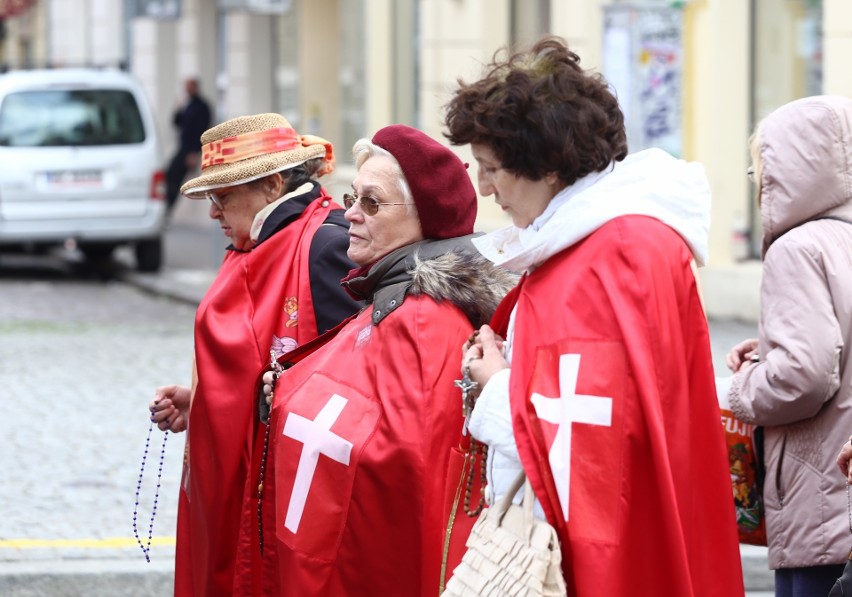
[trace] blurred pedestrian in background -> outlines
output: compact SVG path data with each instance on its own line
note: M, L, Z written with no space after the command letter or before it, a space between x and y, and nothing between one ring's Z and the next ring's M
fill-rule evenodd
M265 364L328 330L360 308L360 303L343 292L339 281L354 266L346 255L349 239L344 213L316 180L335 168L332 144L318 137L300 135L279 114L260 114L231 119L203 133L201 175L185 183L180 191L190 198L210 200L210 217L217 220L231 243L217 276L196 311L194 387L168 386L158 388L150 406L160 429L189 430L178 516L175 595L213 596L235 595L233 577L238 533L242 520L241 503L252 455L265 433L256 416L256 377Z
M734 373L729 394L732 411L741 420L764 427L765 481L763 490L770 568L775 570L775 592L778 597L826 595L841 572L849 554L849 516L846 489L835 473L836 449L852 432L852 255L852 99L834 96L815 96L794 101L774 111L758 125L750 142L752 164L749 173L755 179L763 229L759 338L746 340L731 348L726 363Z
M178 131L178 146L168 166L166 174L166 192L168 211L172 211L180 193L181 186L188 173L199 167L201 156L201 136L211 125L211 110L207 101L200 94L198 79L188 78L184 83L186 96L181 104L175 111L173 115L173 125Z
M709 335L692 264L706 261L711 189L701 166L676 159L656 148L628 155L623 116L615 97L601 76L581 69L578 58L559 38L545 38L528 51L493 59L481 80L461 84L449 103L446 122L452 144L470 144L477 163L480 194L490 196L512 218L511 226L472 240L477 249L494 264L526 275L500 306L492 326L483 326L474 341L466 343L461 366L481 388L471 419L471 434L488 445L489 502L499 500L523 468L537 498L534 510L556 529L561 542L563 571L569 595L659 595L732 597L744 593L731 487L715 389Z
M356 174L352 193L344 195L350 229L349 257L359 266L343 280L348 292L370 305L341 329L326 344L281 374L274 389L268 453L260 470L266 473L250 486L262 486L262 527L250 529L256 545L253 560L262 559L262 569L246 570L246 583L261 580L264 595L437 595L458 561L474 519L464 511L476 507L480 496L480 468L472 466L473 456L458 449L470 441L463 433L462 398L456 385L458 350L472 330L488 320L498 302L518 279L486 262L469 242L477 211L477 198L466 168L451 150L419 131L405 125L392 125L355 144ZM246 511L258 511L258 500L255 494L246 502Z

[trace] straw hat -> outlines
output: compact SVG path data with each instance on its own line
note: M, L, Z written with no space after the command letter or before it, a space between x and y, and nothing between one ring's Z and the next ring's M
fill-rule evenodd
M282 115L271 113L264 113L255 115L238 117L224 122L206 131L201 137L202 148L201 175L184 183L181 188L181 193L192 199L203 199L209 191L246 183L283 170L297 166L313 158L325 157L325 165L317 172L318 177L334 170L334 157L332 144L324 139L308 135L299 135Z

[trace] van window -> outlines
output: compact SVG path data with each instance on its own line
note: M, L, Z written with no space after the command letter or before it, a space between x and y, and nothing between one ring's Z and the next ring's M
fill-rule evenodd
M7 95L0 107L0 145L19 147L64 146L97 146L141 143L146 139L143 124L134 96L126 90L51 90L23 91Z

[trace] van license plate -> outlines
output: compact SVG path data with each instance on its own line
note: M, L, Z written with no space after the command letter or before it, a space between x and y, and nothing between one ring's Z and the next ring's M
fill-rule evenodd
M45 172L45 183L50 188L98 188L102 186L102 174L101 170L90 169L86 170L75 170L53 171Z

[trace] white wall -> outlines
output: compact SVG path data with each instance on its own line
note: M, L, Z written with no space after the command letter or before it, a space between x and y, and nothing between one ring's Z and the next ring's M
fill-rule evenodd
M824 93L839 94L852 97L852 75L850 71L849 61L852 56L852 3L848 0L823 0L823 9L824 61L823 65L824 73Z
M162 153L162 163L165 168L176 145L176 135L171 124L172 113L177 104L176 73L176 63L174 58L176 50L175 38L176 23L169 21L158 21L146 18L134 20L132 24L132 73L140 83L148 96L155 114Z
M85 4L79 0L73 1L51 0L48 15L51 40L48 59L51 64L58 66L81 66L86 64L91 52L92 25Z

